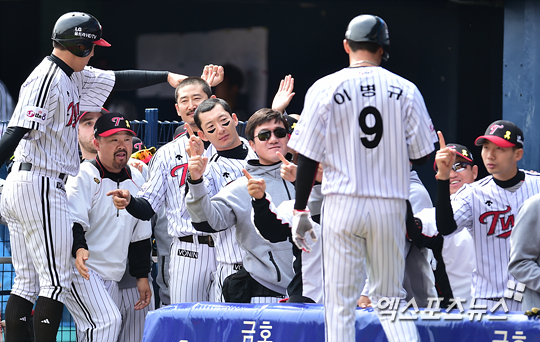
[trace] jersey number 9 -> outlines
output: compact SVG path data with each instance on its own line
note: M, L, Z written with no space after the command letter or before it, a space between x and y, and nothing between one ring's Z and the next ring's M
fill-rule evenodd
M363 133L367 135L375 135L371 141L366 137L362 137L361 140L362 144L367 148L372 149L378 146L382 137L383 131L383 124L382 117L379 111L375 107L369 106L363 109L360 113L359 118L359 125ZM369 113L371 114L370 119L370 125L374 119L374 123L369 127L367 122Z

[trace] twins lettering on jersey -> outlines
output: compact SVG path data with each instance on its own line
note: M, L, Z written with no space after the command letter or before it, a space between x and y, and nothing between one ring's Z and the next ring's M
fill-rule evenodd
M512 214L505 218L505 214L511 211L511 207L507 205L505 210L491 211L486 212L479 216L479 223L489 225L489 229L487 233L487 237L493 235L497 232L498 234L494 237L507 239L510 235L514 224L514 215ZM496 228L501 227L498 229Z
M75 128L80 118L79 103L73 104L75 103L71 102L68 107L67 111L68 113L66 115L70 117L68 122L66 125L66 127L71 125L74 129Z

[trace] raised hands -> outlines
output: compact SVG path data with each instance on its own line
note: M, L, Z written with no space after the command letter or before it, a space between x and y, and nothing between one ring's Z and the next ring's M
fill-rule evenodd
M183 80L187 78L187 76L179 74L169 72L167 79L167 82L174 88L176 88Z
M248 180L247 188L250 195L252 197L256 199L261 199L263 198L265 194L266 186L264 179L256 179L252 177L249 173L249 172L244 169L242 171Z
M280 112L283 114L286 108L289 104L295 94L293 91L294 87L294 79L291 75L287 75L282 81L281 79L280 85L278 91L275 96L272 103L272 109Z
M443 135L441 131L437 132L439 139L440 149L436 153L435 159L437 167L437 173L436 178L439 180L448 180L450 177L450 173L456 159L456 152L454 149L446 147L445 140Z
M277 155L282 162L280 173L282 178L290 182L294 182L296 180L297 166L297 165L288 161L280 152L276 152Z
M212 87L216 86L222 82L224 78L224 69L222 66L209 64L211 65L206 65L203 69L203 74L202 72L201 78L204 80Z
M187 129L190 134L189 146L185 147L190 157L188 161L188 172L189 170L191 180L197 180L201 179L205 171L208 161L208 157L203 157L202 155L204 152L204 145L201 139L193 134L193 132L190 127L186 124Z
M202 156L204 153L204 144L202 140L198 135L194 133L190 125L186 123L185 127L190 137L186 149L187 154L191 157L192 155L192 151L194 151L193 155L197 155Z

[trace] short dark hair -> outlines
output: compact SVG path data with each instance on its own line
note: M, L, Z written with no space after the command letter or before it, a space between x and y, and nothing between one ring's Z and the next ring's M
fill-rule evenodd
M178 91L182 88L189 85L200 85L209 98L212 96L212 92L210 86L206 81L199 77L194 76L190 76L185 79L179 83L175 90L175 103L177 103L178 99Z
M225 111L226 111L232 116L232 111L230 107L226 101L222 99L216 98L209 98L201 103L197 108L194 113L194 120L197 126L200 130L204 132L201 125L200 114L203 113L208 112L215 108L216 105L221 105Z
M288 123L284 115L278 111L274 110L270 108L261 108L252 115L247 122L246 129L246 138L251 141L254 140L254 133L256 128L261 125L267 122L271 121L278 122L282 122L285 128L288 132L289 127Z
M354 52L358 50L366 50L372 53L376 53L381 47L379 44L372 42L359 42L348 39L347 40L348 44L352 51Z

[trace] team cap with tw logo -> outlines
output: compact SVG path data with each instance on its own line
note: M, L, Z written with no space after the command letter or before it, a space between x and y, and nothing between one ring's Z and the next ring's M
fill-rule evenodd
M96 121L94 129L94 133L95 137L107 137L121 131L125 131L130 132L134 137L137 134L132 130L129 121L121 114L112 112L104 114Z
M509 121L503 120L497 120L490 125L485 132L485 134L479 137L475 141L475 146L481 146L487 140L492 142L500 147L507 148L515 146L519 148L523 148L523 143L524 139L522 130L513 123Z
M456 151L456 155L461 157L466 160L466 161L471 163L474 164L474 159L472 154L468 148L464 145L459 144L455 143L447 143L446 145L447 147L455 150ZM437 170L436 160L433 165L434 170L437 171Z

